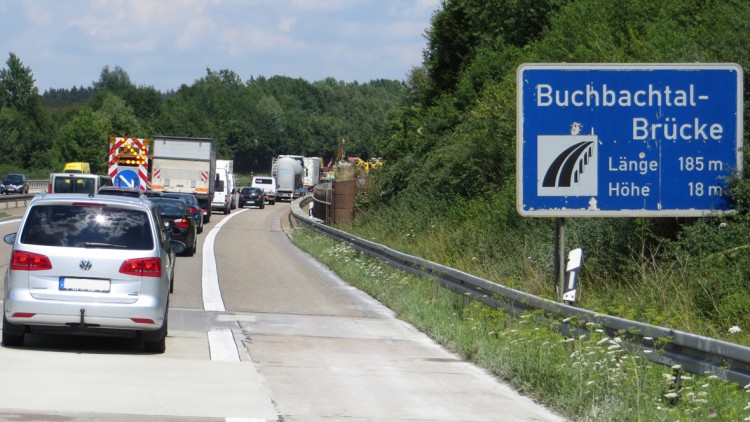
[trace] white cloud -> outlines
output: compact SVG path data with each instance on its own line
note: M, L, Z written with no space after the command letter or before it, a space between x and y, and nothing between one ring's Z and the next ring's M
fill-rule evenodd
M207 17L200 17L188 22L177 30L177 36L175 40L175 44L179 50L188 50L195 46L198 42L205 39L207 35L213 32L215 27L213 20Z
M292 38L270 31L265 31L256 27L244 26L238 26L231 28L227 28L221 31L219 38L220 42L219 45L221 49L228 52L234 56L253 50L268 50L301 47L303 43L296 41Z
M298 19L291 17L282 17L279 22L278 29L283 32L290 32L297 20Z
M313 10L318 11L332 11L344 9L352 6L356 6L356 3L361 3L361 1L353 0L292 0L292 4L295 9L311 11Z

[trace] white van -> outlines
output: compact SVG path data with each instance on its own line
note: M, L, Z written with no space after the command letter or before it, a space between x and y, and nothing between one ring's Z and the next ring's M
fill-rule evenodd
M101 187L113 185L111 178L107 176L91 174L71 173L52 173L49 180L47 193L77 193L96 194Z
M231 182L229 179L229 174L225 168L217 168L215 171L216 177L214 195L211 204L211 209L219 209L225 214L229 214L231 211L231 199L232 193Z
M276 193L276 181L275 177L262 176L260 177L253 177L251 187L257 187L262 189L265 193L266 199L271 205L275 205Z

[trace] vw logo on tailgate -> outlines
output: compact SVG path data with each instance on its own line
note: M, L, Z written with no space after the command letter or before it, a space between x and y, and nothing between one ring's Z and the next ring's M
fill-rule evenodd
M91 269L92 267L92 263L90 260L86 259L82 259L79 264L79 266L83 271L87 271Z

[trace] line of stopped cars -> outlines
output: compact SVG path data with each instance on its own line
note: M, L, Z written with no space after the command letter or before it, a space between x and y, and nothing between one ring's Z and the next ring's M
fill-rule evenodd
M147 353L163 353L166 348L169 296L174 290L174 275L176 255L192 256L196 252L197 234L202 232L206 217L194 194L158 193L133 188L104 186L96 194L42 193L31 200L16 232L4 235L4 241L12 247L9 265L5 274L2 345L13 347L23 346L27 334L66 334L128 337L141 339ZM261 188L260 196L253 188L243 188L239 206L250 204L263 208L266 200Z
M95 195L77 194L40 194L31 201L21 221L17 232L6 235L3 240L12 246L10 261L5 278L2 340L3 346L22 347L27 333L57 333L87 335L122 336L142 339L146 352L163 353L166 347L169 295L174 289L174 272L177 253L191 257L196 251L197 236L203 229L203 211L193 195L148 193L138 189L104 186Z

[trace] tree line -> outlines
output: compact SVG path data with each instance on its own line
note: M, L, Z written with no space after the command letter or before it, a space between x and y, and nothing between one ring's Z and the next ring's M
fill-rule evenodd
M40 94L34 83L33 70L25 66L17 55L10 53L4 69L0 70L0 167L21 169L42 175L61 170L66 161L88 161L94 172L106 172L109 136L151 138L155 135L206 137L216 140L220 159L234 159L236 172L270 172L271 158L280 154L294 154L323 157L326 161L335 156L341 139L345 139L348 153L367 159L376 155L376 138L385 130L388 113L399 106L405 90L403 82L387 79L348 83L331 78L313 82L281 76L255 77L245 82L233 71L207 69L205 76L174 91L161 92L149 86L136 86L122 67L103 67L99 79L87 87L55 88Z

